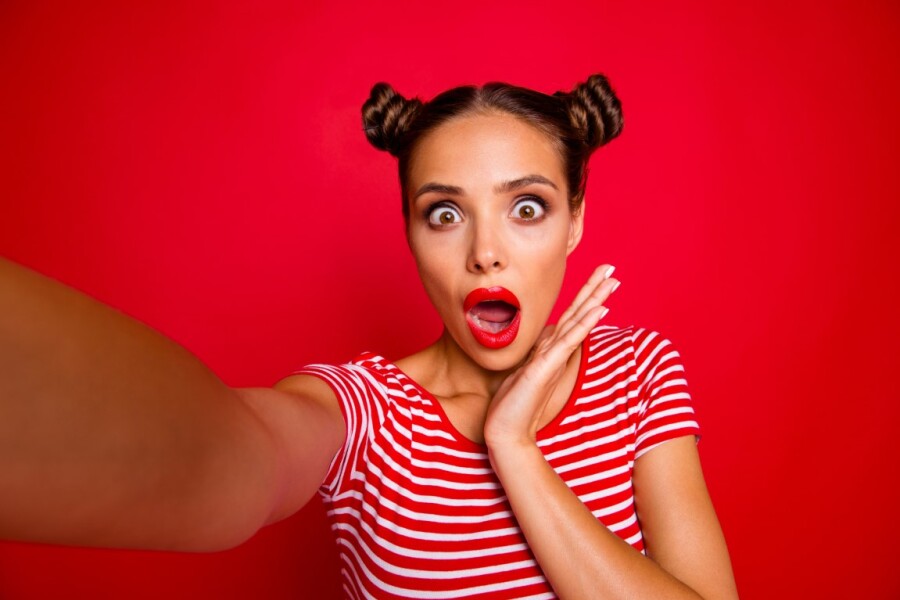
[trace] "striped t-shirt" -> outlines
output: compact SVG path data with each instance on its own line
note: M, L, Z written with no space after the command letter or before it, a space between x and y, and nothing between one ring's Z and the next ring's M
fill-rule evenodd
M490 465L486 447L464 437L453 427L437 400L389 361L372 353L364 353L344 365L310 365L297 372L318 376L330 385L338 399L347 427L346 441L333 460L320 490L338 544L344 590L348 598L556 598L520 530L501 486ZM601 522L639 551L645 551L631 491L634 460L661 442L680 436L699 435L679 353L668 340L654 331L633 327L597 326L584 342L578 378L569 399L557 416L537 433L537 442L547 461Z

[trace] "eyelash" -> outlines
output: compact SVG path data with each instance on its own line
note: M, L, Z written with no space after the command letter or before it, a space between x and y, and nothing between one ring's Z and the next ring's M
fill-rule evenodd
M522 202L529 201L534 203L541 207L541 214L530 219L515 217L519 220L529 222L534 222L542 220L546 217L550 210L550 206L548 202L539 196L531 195L518 198L513 206L512 211L519 207ZM424 219L431 225L435 227L441 227L445 224L432 223L431 219L434 213L438 210L444 208L450 209L459 216L460 212L456 206L446 200L441 200L427 206L423 213Z
M513 207L514 212L520 205L523 201L529 201L534 203L541 207L541 214L530 219L518 218L524 221L533 222L539 221L545 218L549 212L550 206L548 202L539 196L529 195L517 199Z
M460 212L458 208L446 201L439 201L427 206L424 212L424 218L431 226L438 227L444 226L441 224L432 223L431 220L433 214L440 209L445 208L453 210L458 216Z

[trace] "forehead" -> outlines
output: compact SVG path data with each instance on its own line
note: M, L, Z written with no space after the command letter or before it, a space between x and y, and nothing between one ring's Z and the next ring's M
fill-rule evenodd
M512 180L527 174L540 174L551 180L562 190L565 185L563 164L556 146L546 134L519 118L503 113L487 113L454 118L424 135L418 142L410 159L409 172L410 189L415 189L421 184L433 181L469 188Z

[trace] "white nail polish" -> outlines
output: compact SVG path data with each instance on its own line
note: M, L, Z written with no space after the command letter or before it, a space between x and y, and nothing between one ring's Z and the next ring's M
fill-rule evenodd
M610 291L610 294L616 291L616 289L620 286L621 282L622 281L617 281L613 287Z
M609 311L609 308L605 307L601 313L599 318L601 319L606 316L606 315Z
M614 266L610 266L608 270L605 272L604 279L608 279L613 273L615 269L615 267Z

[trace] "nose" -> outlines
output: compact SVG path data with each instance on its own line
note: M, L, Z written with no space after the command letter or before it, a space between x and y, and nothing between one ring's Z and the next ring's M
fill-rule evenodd
M482 225L471 228L471 239L469 253L467 260L467 269L471 272L477 274L487 273L504 269L507 264L507 259L504 244L496 229Z

